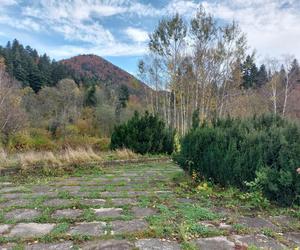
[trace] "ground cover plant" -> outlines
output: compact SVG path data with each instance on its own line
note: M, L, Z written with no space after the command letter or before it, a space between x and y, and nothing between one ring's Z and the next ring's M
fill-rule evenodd
M238 119L230 118L213 120L211 123L207 122L192 130L182 139L181 150L175 157L180 166L191 174L194 173L200 178L204 178L218 184L225 186L234 186L243 189L251 189L257 192L262 192L265 197L282 205L300 204L300 176L297 170L300 165L300 129L298 125L276 116L264 115L266 116L255 117L247 119Z

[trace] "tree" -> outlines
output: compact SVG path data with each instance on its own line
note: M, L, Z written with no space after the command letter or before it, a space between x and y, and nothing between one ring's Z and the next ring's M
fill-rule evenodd
M96 90L96 86L97 85L93 84L91 86L87 88L85 95L85 100L84 102L86 106L88 106L95 107L97 104Z
M239 91L237 87L241 80L236 81L239 77L240 73L238 64L244 60L246 45L245 37L240 30L238 25L234 23L224 25L219 23L213 16L205 12L204 8L200 7L196 14L187 25L178 14L170 18L161 20L154 31L150 36L149 49L150 53L145 59L143 65L143 78L149 82L155 91L150 99L153 106L154 113L158 113L171 127L175 128L181 134L185 134L192 125L192 115L194 110L199 110L201 120L208 119L216 115L221 116L226 115L228 103Z
M182 17L178 14L176 14L170 18L161 20L155 30L150 36L149 48L151 52L157 56L156 58L160 60L160 65L162 65L164 69L166 76L166 81L165 87L170 93L168 96L169 107L168 110L169 112L168 117L170 117L169 124L174 128L178 126L179 122L179 118L177 114L177 98L179 83L179 79L178 75L180 63L182 58L182 49L184 45L186 37L187 32L187 28Z
M285 116L289 97L290 93L292 88L291 83L290 73L292 69L292 63L294 59L292 56L286 55L283 58L282 70L281 71L283 77L284 89L284 98L282 111L282 115Z
M270 103L273 114L277 115L278 113L278 109L280 97L280 94L282 90L282 78L280 73L279 62L276 58L268 58L267 61L267 65L270 77L270 78L268 82L265 86L262 91L264 95Z
M257 81L256 83L257 87L261 87L267 83L268 81L268 74L266 68L267 67L263 64L262 64L259 69L258 73L257 74Z
M29 79L29 86L37 93L42 87L42 80L41 73L38 68L37 65L33 64L31 70L30 68Z
M122 84L119 88L118 91L117 103L116 104L115 115L117 124L121 123L120 122L120 118L122 109L125 109L127 105L127 103L129 99L129 91L127 86Z
M33 88L35 92L38 92L42 86L53 86L57 84L59 80L67 77L68 73L66 68L63 64L52 61L50 59L46 54L40 56L37 51L29 46L24 47L19 41L15 39L11 44L9 41L6 47L0 47L0 56L4 57L6 66L6 69L10 76L15 78L21 83L23 87L29 86Z
M254 61L254 55L250 56L249 54L246 58L245 62L242 64L243 80L243 87L247 89L249 88L253 88L257 86L258 70L256 65Z
M0 68L0 132L6 141L10 135L25 127L26 125L26 115L21 105L21 98L22 98L19 86L5 71L5 67L2 65Z

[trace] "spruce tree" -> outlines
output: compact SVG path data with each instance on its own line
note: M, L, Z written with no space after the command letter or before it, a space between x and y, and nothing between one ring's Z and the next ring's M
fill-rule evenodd
M243 87L247 89L250 88L256 87L256 83L258 72L257 66L256 65L254 61L253 54L252 56L248 55L246 58L245 62L242 65L243 83Z
M263 63L260 67L260 68L257 75L257 87L260 87L264 85L268 82L268 74L266 70L266 68L264 64Z

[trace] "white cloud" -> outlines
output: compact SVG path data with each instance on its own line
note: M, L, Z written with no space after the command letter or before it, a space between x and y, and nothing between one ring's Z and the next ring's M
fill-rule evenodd
M131 44L117 43L113 43L111 44L107 44L107 46L90 46L88 47L71 45L57 46L54 48L50 48L47 50L49 55L54 57L58 59L68 58L68 57L80 54L95 54L103 56L137 56L145 54L146 50L146 47L140 44L140 45L135 44L129 45Z
M246 33L249 44L252 49L256 49L259 55L263 58L268 55L277 56L288 53L300 57L300 52L297 46L300 40L300 19L299 4L298 0L283 1L281 0L264 0L263 5L260 0L250 0L246 1L240 0L227 0L225 1L214 2L208 1L203 3L205 8L216 17L226 21L236 20L240 24L242 31Z
M40 25L43 26L45 31L49 32L54 31L60 34L71 43L75 41L84 42L92 46L93 53L100 53L100 55L110 55L139 54L144 50L141 43L145 42L148 38L147 33L142 30L133 28L128 28L125 32L128 37L133 41L129 44L121 41L115 38L108 27L104 27L101 22L101 18L126 13L128 14L139 13L139 15L149 15L154 13L157 14L159 13L151 10L151 6L141 4L136 1L122 0L76 0L70 1L48 0L42 0L22 9L22 15L39 21ZM75 54L82 53L87 53L91 49L81 49L77 46L67 45L60 51L56 50L59 57L65 54L74 53L76 48L79 51Z
M263 0L238 0L170 0L163 8L155 8L151 1L147 4L138 0L70 0L66 1L58 0L0 0L0 23L18 29L29 31L44 32L65 37L66 45L57 50L58 55L74 53L73 54L94 52L103 55L120 55L139 54L146 50L147 32L136 27L136 23L132 24L139 18L142 23L142 18L158 19L165 15L173 14L177 12L188 19L195 13L201 1L208 12L221 20L226 21L236 20L247 35L250 47L257 50L262 57L268 54L278 56L284 53L294 54L300 58L300 51L297 47L300 40L300 0ZM127 43L122 41L122 37L115 37L113 31L110 26L104 25L105 18L118 16L122 16L123 20L128 21L128 28L123 31L132 42ZM21 6L19 15L11 15L5 11L14 5ZM77 46L72 46L73 42L82 42L85 48L81 49ZM118 26L114 26L115 31Z
M33 20L29 18L25 18L21 20L13 18L7 15L0 15L0 23L7 25L9 25L14 28L19 29L30 31L40 31L41 29L41 27L38 23Z
M16 1L14 0L0 0L0 5L1 7L5 6L9 6L17 4L16 3Z
M144 42L148 40L148 33L145 31L144 30L131 27L128 27L125 31L125 32L130 39L136 42Z
M181 15L190 17L194 15L196 12L200 4L199 1L195 2L196 1L186 0L171 0L169 3L163 10L164 13L169 14L179 13Z

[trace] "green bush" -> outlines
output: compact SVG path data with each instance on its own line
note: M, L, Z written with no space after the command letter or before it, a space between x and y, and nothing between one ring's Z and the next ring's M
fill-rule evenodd
M9 137L7 145L6 145L8 150L12 152L18 151L39 150L54 150L58 148L56 144L51 140L51 136L49 132L47 130L32 128L31 130L19 132L14 134Z
M260 117L255 117L247 119L218 119L209 124L209 123L204 124L197 128L192 129L181 141L181 150L174 158L182 168L191 173L195 172L199 175L205 178L223 186L233 185L242 189L247 189L246 183L253 182L263 193L269 199L275 201L281 205L300 204L300 176L296 170L300 165L300 129L297 125L290 122L279 117L265 115Z
M128 148L132 150L137 153L143 154L150 153L165 153L172 154L174 147L174 136L175 134L173 130L166 128L164 122L154 115L145 112L144 116L140 116L136 111L132 119L125 123L115 127L111 137L111 149Z
M58 147L51 139L51 135L49 131L43 129L39 129L36 128L29 130L29 132L31 140L31 149L38 150L54 150L58 149Z

